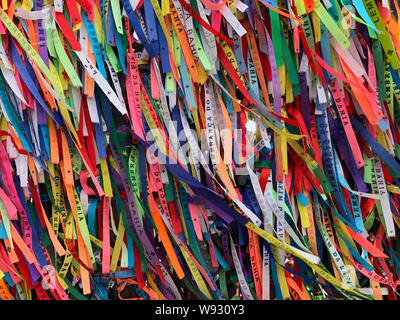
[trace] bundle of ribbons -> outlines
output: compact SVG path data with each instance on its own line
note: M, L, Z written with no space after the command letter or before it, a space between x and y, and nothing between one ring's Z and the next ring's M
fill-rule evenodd
M400 75L400 3L395 0L132 0L0 0L0 299L5 300L342 300L397 300L400 277Z

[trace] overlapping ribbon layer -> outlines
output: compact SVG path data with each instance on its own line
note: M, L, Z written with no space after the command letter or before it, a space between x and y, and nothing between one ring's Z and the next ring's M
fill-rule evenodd
M349 0L105 0L1 0L0 19L0 296L2 300L167 299L283 300L396 299L400 275L400 148L399 5L397 1Z

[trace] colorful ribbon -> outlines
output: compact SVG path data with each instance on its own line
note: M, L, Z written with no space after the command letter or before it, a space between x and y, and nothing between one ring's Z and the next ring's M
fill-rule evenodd
M400 114L399 7L396 1L348 1L174 0L128 1L45 0L25 1L3 0L0 9L0 300L207 300L397 300L400 277Z

